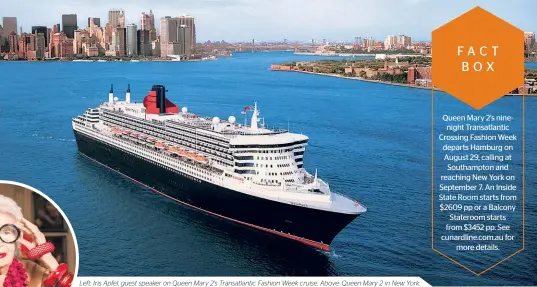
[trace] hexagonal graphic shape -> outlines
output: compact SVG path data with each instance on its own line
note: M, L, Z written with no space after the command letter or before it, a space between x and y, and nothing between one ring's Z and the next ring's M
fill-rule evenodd
M475 8L433 31L432 36L432 46L434 46L434 55L432 59L432 75L433 85L455 97L476 109L480 109L524 84L524 32L480 7Z

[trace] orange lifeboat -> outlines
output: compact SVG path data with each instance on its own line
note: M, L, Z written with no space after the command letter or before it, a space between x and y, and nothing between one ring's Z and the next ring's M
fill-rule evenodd
M170 153L179 154L180 150L177 148L172 146L168 146L167 149Z
M112 128L112 130L111 128L112 132L120 134L120 133L124 133L122 132L124 131L118 128Z
M202 163L207 163L208 161L206 157L200 154L196 154L194 158L196 160Z
M159 141L160 142L156 142L155 147L160 148L164 148L165 147L164 143Z

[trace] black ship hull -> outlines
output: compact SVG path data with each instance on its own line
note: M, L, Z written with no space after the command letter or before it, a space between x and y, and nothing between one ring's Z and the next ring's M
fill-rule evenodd
M221 218L284 237L324 250L329 250L329 246L336 235L360 214L345 214L319 210L278 202L249 195L209 183L179 172L172 171L158 164L147 161L139 156L117 148L109 144L83 134L75 130L74 132L79 152L93 160L170 199Z

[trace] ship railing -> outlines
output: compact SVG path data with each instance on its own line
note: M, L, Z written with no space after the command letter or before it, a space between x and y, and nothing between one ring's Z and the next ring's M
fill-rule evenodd
M172 156L172 153L167 152L162 150L154 150L144 145L139 143L135 144L132 144L130 140L124 139L122 135L117 135L109 133L105 133L108 134L106 135L113 136L120 139L125 143L134 147L140 147L147 150L148 151L153 152L164 155L168 157L173 160L193 166L203 169L215 174L216 175L220 175L224 172L223 171L213 167L196 162L192 161L189 161L185 158L180 156L176 157Z
M271 135L285 133L287 132L287 130L281 129L270 129L272 130L262 131L253 132L251 131L231 130L227 130L219 132L221 134L227 135L232 137L242 135L250 136L267 135Z

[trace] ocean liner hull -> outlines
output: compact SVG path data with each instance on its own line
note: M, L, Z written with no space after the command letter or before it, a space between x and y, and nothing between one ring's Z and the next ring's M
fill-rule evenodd
M79 152L99 163L137 182L166 197L191 207L221 218L284 237L324 250L329 250L329 245L337 234L358 216L358 214L344 214L308 208L265 199L235 191L200 180L179 172L172 171L150 162L134 154L126 152L99 140L75 131L74 132Z

